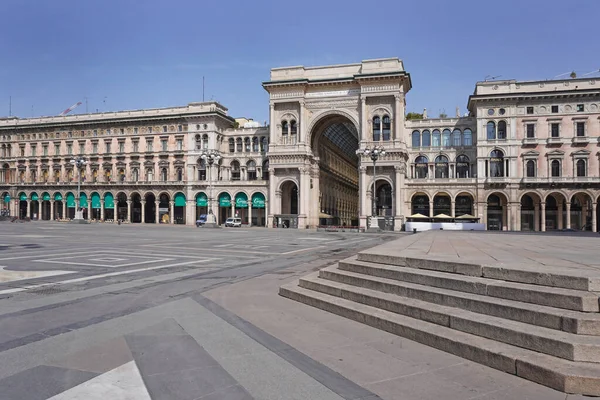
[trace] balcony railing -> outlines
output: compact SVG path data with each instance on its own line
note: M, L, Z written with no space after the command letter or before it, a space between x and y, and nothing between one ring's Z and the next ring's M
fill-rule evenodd
M563 144L565 139L561 137L550 137L546 139L547 144Z
M536 144L538 143L538 139L534 137L532 138L523 138L522 140L522 144L525 145L531 145Z
M590 138L586 136L576 136L572 138L572 143L577 144L585 143L589 143L590 142Z

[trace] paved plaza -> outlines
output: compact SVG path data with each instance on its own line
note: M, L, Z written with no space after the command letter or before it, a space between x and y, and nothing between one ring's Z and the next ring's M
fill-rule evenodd
M393 247L398 234L354 234L251 228L210 230L176 226L111 225L107 224L75 225L46 222L12 224L0 221L0 399L7 399L328 399L578 399L522 379L327 312L278 296L278 287L373 246ZM532 263L552 264L551 260L564 259L554 267L579 265L583 274L598 267L594 254L599 237L468 233L447 232L426 240L432 235L402 235L402 243L412 243L404 250L457 257L492 258L528 257Z

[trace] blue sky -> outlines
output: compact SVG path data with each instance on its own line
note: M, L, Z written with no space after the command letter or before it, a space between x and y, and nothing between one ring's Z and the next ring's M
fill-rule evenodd
M84 113L86 96L90 112L174 106L202 100L202 76L206 77L205 100L216 99L229 108L230 115L251 117L262 122L268 119L268 97L260 83L269 79L269 68L293 65L320 65L355 62L368 58L400 57L412 78L413 88L407 98L407 110L420 112L426 107L431 117L443 111L453 116L457 105L464 113L468 96L473 91L475 82L489 75L525 80L548 79L573 70L581 74L600 68L600 42L598 36L599 0L410 1L389 0L371 1L256 1L100 0L2 0L3 22L0 26L0 115L8 115L9 96L12 96L12 114L20 117L55 115L78 101L85 103L73 113Z

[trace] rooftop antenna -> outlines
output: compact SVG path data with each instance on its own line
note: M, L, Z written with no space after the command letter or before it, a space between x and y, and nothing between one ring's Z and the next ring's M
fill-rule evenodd
M503 75L491 76L492 75L487 75L484 79L485 83L486 82L489 80L494 80L502 76Z
M595 69L597 70L594 70L585 74L582 75L581 77L582 77L593 74L600 73L600 69Z

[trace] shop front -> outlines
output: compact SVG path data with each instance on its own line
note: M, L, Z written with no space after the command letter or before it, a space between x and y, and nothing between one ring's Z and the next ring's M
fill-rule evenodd
M252 202L251 200L252 208L252 216L251 221L253 226L266 226L265 203L265 198L264 194L260 193L254 193L252 196Z
M231 217L231 196L227 193L221 193L218 198L219 206L219 214L218 212L219 219L218 224L223 225L227 218Z
M241 218L242 224L246 225L249 223L248 216L249 212L248 211L248 198L246 194L242 192L236 194L235 201L235 218Z

